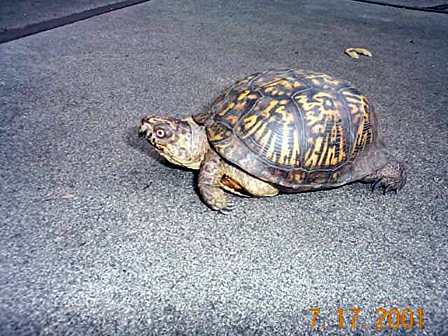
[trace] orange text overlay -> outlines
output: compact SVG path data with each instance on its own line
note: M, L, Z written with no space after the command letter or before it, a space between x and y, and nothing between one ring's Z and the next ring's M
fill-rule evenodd
M344 308L340 307L334 312L334 316L337 320L337 325L339 329L363 330L370 329L373 323L374 329L378 331L389 330L397 330L401 329L409 331L415 328L422 330L424 327L424 311L422 307L413 308L409 307L400 308L394 307L389 308L379 307L375 309L376 316L373 321L365 321L362 308L354 306L355 307ZM320 307L311 307L308 309L309 313L310 326L313 331L318 328L325 329L325 324L321 317L321 311Z

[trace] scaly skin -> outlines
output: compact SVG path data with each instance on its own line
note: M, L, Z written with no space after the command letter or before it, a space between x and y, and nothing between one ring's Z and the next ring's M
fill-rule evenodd
M224 175L228 177L232 180L239 184L246 192L252 196L259 197L264 197L275 196L279 194L279 190L270 184L249 175L243 171L233 166L223 162L222 165L223 165ZM235 192L231 190L229 191Z
M267 183L255 178L232 166L224 162L216 152L210 149L207 153L201 166L199 174L198 185L200 193L205 203L211 208L225 213L233 209L234 204L223 191L223 188L236 194L241 195L240 191L233 188L228 184L224 185L223 182L226 178L231 180L233 184L240 186L244 191L253 196L257 197L270 196L274 196L278 194L278 189Z
M382 188L384 194L390 191L394 191L396 194L405 185L407 177L406 172L404 166L401 162L395 161L389 161L386 165L372 174L363 179L363 181L368 183L372 183L372 191L374 191L378 188Z
M233 208L233 204L221 188L221 180L224 175L220 158L213 150L209 150L206 154L199 172L198 187L203 200L211 209L223 212L229 211Z
M172 118L154 117L147 117L142 120L140 131L160 153L164 157L172 163L192 169L199 169L199 180L198 185L200 193L205 203L212 209L225 213L233 209L234 205L222 189L241 196L248 195L258 197L278 195L278 189L267 183L249 175L236 167L224 162L220 156L209 146L203 127L198 125L190 118L180 120ZM157 137L156 129L164 128L164 137Z

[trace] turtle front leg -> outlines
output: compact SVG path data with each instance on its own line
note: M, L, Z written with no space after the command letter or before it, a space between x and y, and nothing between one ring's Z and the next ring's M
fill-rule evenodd
M230 178L238 183L246 192L252 196L259 197L267 197L274 196L278 195L279 191L278 189L270 184L259 179L251 176L243 171L226 163L223 163L223 168L224 174ZM241 195L241 194L230 189L230 191L235 193Z
M213 150L209 150L206 155L199 171L198 188L204 202L212 209L225 213L233 209L234 205L228 198L222 189L220 183L223 176L223 166L220 158Z
M401 162L395 161L390 161L383 167L372 174L363 179L364 182L372 183L372 191L374 191L378 188L382 188L384 194L390 191L395 191L395 193L403 188L406 182L407 177L406 172L404 166Z

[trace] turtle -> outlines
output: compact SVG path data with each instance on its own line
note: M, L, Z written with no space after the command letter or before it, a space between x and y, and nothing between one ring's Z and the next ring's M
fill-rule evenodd
M147 139L160 155L173 164L199 171L198 178L198 191L203 200L211 209L226 213L235 207L234 198L229 198L225 191L238 195L255 197L274 196L280 193L295 193L336 188L354 182L370 183L373 191L379 189L386 193L399 191L406 184L406 170L403 163L390 156L379 133L377 116L370 100L348 81L335 78L327 74L299 69L271 69L246 76L223 90L207 108L185 118L177 118L169 116L149 115L142 118L139 128L139 134Z

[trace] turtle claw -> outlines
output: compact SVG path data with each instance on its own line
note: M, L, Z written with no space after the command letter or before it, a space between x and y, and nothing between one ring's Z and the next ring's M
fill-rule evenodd
M218 210L219 213L223 215L229 215L231 213L232 209L225 208L223 209Z
M228 201L226 207L223 208L218 210L221 214L227 215L229 214L235 209L236 205L233 201Z
M386 179L381 178L376 181L372 183L371 189L372 193L379 189L383 189L380 191L385 195L390 192L395 192L396 195L401 188L402 188L402 184L398 184L391 182Z
M381 182L381 178L372 183L371 188L371 192L375 192L375 191L379 186L380 188Z
M382 189L382 192L384 195L390 192L394 192L397 194L399 190L403 188L406 182L406 172L403 165L400 162L394 161L388 163L381 169L367 179L368 182L372 182L371 189L372 193L373 192L378 189Z

